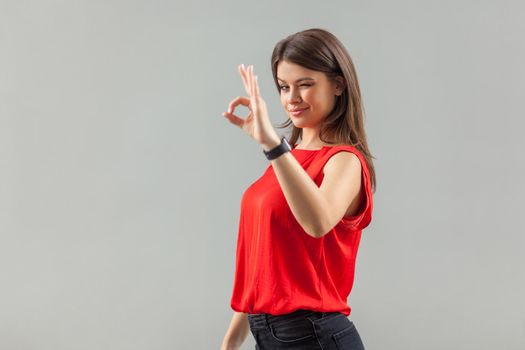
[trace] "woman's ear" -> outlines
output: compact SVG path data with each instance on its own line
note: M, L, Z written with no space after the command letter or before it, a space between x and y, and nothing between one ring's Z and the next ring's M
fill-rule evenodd
M335 76L336 91L336 95L339 96L342 94L345 88L344 78L341 76L337 76L336 78Z

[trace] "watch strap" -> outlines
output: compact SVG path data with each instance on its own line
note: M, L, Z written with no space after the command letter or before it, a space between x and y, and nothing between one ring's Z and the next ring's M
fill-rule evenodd
M291 151L291 147L286 138L287 137L283 137L281 138L281 142L279 145L268 151L263 151L268 160L272 160L287 152Z

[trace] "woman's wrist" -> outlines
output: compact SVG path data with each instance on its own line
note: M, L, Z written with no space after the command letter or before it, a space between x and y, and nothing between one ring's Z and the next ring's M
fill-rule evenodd
M261 144L263 148L263 150L267 152L281 144L281 139L277 136L267 141L266 142Z

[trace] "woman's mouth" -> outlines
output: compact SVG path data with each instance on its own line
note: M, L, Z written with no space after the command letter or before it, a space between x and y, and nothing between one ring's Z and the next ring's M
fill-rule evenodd
M288 111L294 116L298 116L301 115L304 111L308 109L309 108L304 108L302 109L292 110Z

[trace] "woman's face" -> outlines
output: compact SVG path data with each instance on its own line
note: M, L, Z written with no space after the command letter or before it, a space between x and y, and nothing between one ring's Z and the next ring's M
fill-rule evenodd
M299 65L283 60L278 63L277 70L277 76L280 89L280 99L282 105L296 127L301 128L308 127L312 128L318 126L321 122L332 110L336 100L336 96L341 94L340 84L328 80L327 76L322 72L307 69ZM307 109L298 115L295 115L289 110L306 108Z

